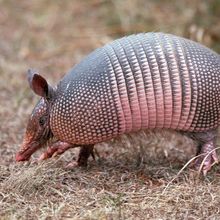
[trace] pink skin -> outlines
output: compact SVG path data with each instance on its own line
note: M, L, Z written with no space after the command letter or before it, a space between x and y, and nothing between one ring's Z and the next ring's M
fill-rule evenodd
M30 157L36 150L40 148L39 144L37 143L32 143L32 145L29 145L25 150L19 151L16 155L15 159L17 160L15 161L25 161L29 160Z
M202 146L200 154L202 156L200 156L196 159L194 167L198 170L202 170L204 177L207 173L211 168L211 167L219 162L218 159L215 148L214 147L213 141L210 141L208 142Z
M54 157L54 156L63 154L67 149L68 151L68 149L73 147L73 145L65 142L59 141L55 143L48 147L46 151L42 154L41 155L38 160L41 161L41 160L45 160L49 158Z

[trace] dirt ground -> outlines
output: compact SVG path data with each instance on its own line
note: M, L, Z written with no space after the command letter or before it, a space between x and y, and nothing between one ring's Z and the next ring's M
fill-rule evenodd
M33 162L40 152L36 153L30 162L20 163L15 162L15 154L20 146L28 117L38 99L29 88L26 78L26 70L31 67L38 69L41 74L46 77L51 84L55 85L66 72L92 50L120 36L132 33L154 31L168 32L191 38L204 44L220 53L220 4L219 0L200 1L196 0L173 1L115 0L68 1L48 0L32 0L28 1L0 0L0 219L152 219L220 219L220 166L215 166L204 179L188 167L178 174L181 169L195 154L195 145L189 140L177 134L165 132L159 133L146 132L101 144L95 147L98 153L96 161L90 160L87 169L80 168L70 169L65 168L67 163L77 158L78 149L70 150L60 157L51 159L38 164Z

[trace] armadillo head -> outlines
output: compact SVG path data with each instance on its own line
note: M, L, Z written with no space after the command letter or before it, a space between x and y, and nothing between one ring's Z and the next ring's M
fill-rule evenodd
M32 70L28 70L28 79L30 86L34 92L42 97L35 107L29 119L24 137L22 146L16 155L16 161L24 161L28 160L33 153L37 150L45 145L53 135L50 128L50 108L55 96L55 92L52 87L50 87L45 79Z

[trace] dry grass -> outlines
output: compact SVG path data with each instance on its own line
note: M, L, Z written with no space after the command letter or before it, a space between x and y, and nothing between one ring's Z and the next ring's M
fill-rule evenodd
M41 0L22 1L0 0L0 156L0 219L220 219L220 193L219 185L220 179L220 170L217 165L205 178L197 178L196 174L188 168L178 175L179 171L195 153L195 148L192 142L176 134L166 132L155 135L150 132L143 133L136 135L132 138L125 137L97 146L97 150L100 155L96 162L91 160L87 169L80 168L72 170L65 169L65 165L70 161L76 159L78 150L74 149L67 152L59 158L55 158L39 164L31 163L15 163L14 156L21 142L27 118L31 111L37 99L30 91L26 82L25 71L30 67L35 67L54 84L58 81L65 72L91 50L120 35L132 32L149 31L163 31L175 33L196 39L219 51L220 27L219 19L220 7L219 1L190 1L160 1L128 0L124 1L112 0L73 1Z
M149 151L149 155L141 153L140 148L133 148L126 139L127 147L123 146L118 143L113 143L109 145L98 146L99 152L106 156L104 158L100 158L97 162L91 161L88 169L80 169L68 170L64 168L66 163L70 160L72 154L68 152L60 158L51 160L37 165L32 164L1 166L1 171L0 214L6 218L16 219L20 218L25 219L63 219L67 218L76 219L173 219L179 218L192 219L208 219L220 218L219 207L220 203L219 186L220 174L218 169L213 170L206 179L201 179L195 178L195 172L188 170L179 176L175 176L185 161L183 152L171 147L166 149L168 154L173 154L166 159L162 151L151 146ZM178 177L168 187L167 185L173 177ZM112 146L121 148L114 150ZM159 153L159 157L155 152Z

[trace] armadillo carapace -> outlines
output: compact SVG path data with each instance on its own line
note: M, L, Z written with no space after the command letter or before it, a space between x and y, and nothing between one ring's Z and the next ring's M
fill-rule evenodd
M70 147L81 146L79 161L85 161L92 152L93 145L124 134L146 129L160 128L165 129L171 129L182 132L198 141L198 153L203 153L203 171L207 172L218 160L214 149L217 130L220 120L220 55L200 44L186 39L169 34L157 33L143 33L141 34L133 35L116 40L96 50L90 54L68 72L55 88L51 87L44 78L33 71L29 70L28 75L29 83L34 92L42 97L34 109L29 120L23 144L16 157L17 161L26 160L39 148L45 145L51 137L56 137L57 141L40 157L45 159L55 154L61 154ZM201 164L202 159L198 159L197 165Z

